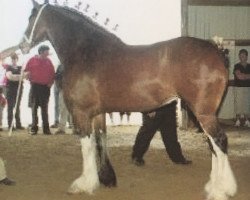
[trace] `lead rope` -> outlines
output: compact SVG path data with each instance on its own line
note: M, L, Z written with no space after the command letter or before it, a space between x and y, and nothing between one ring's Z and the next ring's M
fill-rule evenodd
M19 81L17 94L15 104L13 111L13 116L10 129L9 128L9 132L8 135L11 136L12 134L14 123L14 119L16 114L18 99L19 101L20 92L23 79L24 70L22 68ZM38 20L40 17L42 13L42 12L44 9L48 4L44 4L39 11L36 18L30 34L29 38L28 38L25 33L23 37L25 39L27 43L31 44L32 40L33 40L33 36L35 28L37 24Z
M17 106L18 101L20 97L18 96L20 96L20 92L23 79L24 71L22 68L19 80L17 94L15 104L13 111L13 116L10 129L9 128L8 136L11 136L12 134L14 123L14 119L16 114Z
M23 78L24 71L22 68L19 81L17 94L15 104L13 111L13 116L10 129L9 128L9 132L8 135L11 136L12 134L14 124L14 120L17 108L17 104L19 99L21 87L22 82ZM36 18L30 34L30 37L28 38L25 33L23 37L25 39L27 43L31 44L32 40L33 40L33 36L36 25L42 13L42 12L44 9L48 4L44 4L39 11Z

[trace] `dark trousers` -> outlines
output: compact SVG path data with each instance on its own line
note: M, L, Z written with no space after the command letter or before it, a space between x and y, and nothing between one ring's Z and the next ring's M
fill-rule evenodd
M7 113L8 123L8 127L10 128L12 123L13 117L13 112L16 102L17 92L18 88L16 87L8 87L6 91L6 97L8 104ZM16 123L16 127L21 127L20 114L20 105L22 94L22 87L19 94L19 97L17 101L15 117Z
M38 112L38 108L40 105L42 118L43 124L43 132L47 132L49 131L48 112L48 105L50 94L50 89L47 85L33 84L35 83L31 84L31 100L30 104L32 109L32 125L31 129L36 132L37 132L38 128L38 115L37 110Z
M157 110L154 117L150 117L149 115L143 113L143 123L138 132L133 149L132 158L142 158L148 149L151 141L157 130L159 130L166 150L171 160L174 162L183 161L181 160L185 159L182 153L180 145L178 141L177 133L176 110L176 102L174 102L161 108Z

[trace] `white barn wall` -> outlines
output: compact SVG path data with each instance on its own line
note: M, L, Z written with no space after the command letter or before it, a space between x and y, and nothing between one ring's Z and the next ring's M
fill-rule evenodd
M200 38L209 39L215 35L223 36L224 38L231 39L249 39L250 31L250 25L249 21L250 17L250 7L243 7L239 6L235 7L231 6L188 6L188 35L198 37Z
M241 6L233 7L235 6L188 6L188 35L191 36L206 39L210 39L216 35L224 38L225 39L230 39L234 40L239 39L250 39L250 7L248 6L245 7ZM235 104L240 102L235 102L235 89L238 89L233 87L229 87L225 98L219 113L219 118L227 119L231 119L235 117ZM250 54L250 46L235 46L230 49L230 58L229 79L233 79L233 70L234 64L238 62L238 51L243 48L247 49ZM246 106L246 112L250 114L250 106Z

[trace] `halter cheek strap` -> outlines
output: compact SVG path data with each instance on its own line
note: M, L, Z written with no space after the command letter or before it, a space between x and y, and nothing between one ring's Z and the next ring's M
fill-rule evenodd
M34 31L38 21L42 13L42 12L44 9L48 4L44 4L39 11L36 17L35 21L33 25L32 30L30 34L30 35L29 39L25 33L24 35L24 39L27 43L31 44L32 43Z

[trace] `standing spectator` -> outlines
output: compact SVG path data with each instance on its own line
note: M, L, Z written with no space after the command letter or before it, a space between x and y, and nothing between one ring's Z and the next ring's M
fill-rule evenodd
M239 52L239 58L240 62L236 64L235 63L234 70L235 84L237 88L236 93L236 121L235 126L242 126L240 125L249 126L250 124L248 118L248 117L246 111L249 110L250 106L249 102L250 94L250 64L247 62L248 58L248 51L245 49L241 49Z
M9 129L11 128L12 124L13 116L13 112L16 105L15 115L16 127L16 129L24 130L22 129L24 129L21 124L20 115L20 104L22 96L23 87L22 74L21 76L22 67L17 65L18 59L18 57L16 53L12 54L11 57L12 65L7 65L6 70L7 83L6 84L6 96L8 104L8 125ZM19 96L16 95L18 95L18 91L19 83L20 85Z
M5 77L6 72L5 68L2 64L2 61L0 56L0 131L4 130L2 129L2 125L3 111L3 110L6 104L5 93L6 79L6 75Z
M59 93L59 119L58 130L54 133L57 134L65 134L66 123L68 119L69 121L69 126L71 120L69 120L71 117L68 111L64 101L62 87L62 81L64 68L63 65L59 65L56 72L55 81L55 85L58 89Z
M123 125L123 118L125 114L127 117L127 125L130 125L130 118L131 112L122 112L118 113L120 114L120 124Z
M3 89L4 88L0 87L0 131L3 131L2 125L3 111L7 101L6 101L5 97L3 93Z
M109 113L108 114L110 119L111 125L114 125L113 113L111 112Z
M43 124L43 133L47 135L51 134L49 125L48 114L48 106L50 94L50 89L54 81L55 71L54 67L51 61L48 57L49 53L49 47L46 45L41 45L38 49L38 51L39 55L37 55L31 58L28 62L25 69L29 74L29 78L31 85L31 95L32 117L32 123L30 131L31 135L36 135L38 131L38 118L37 113L38 108L40 105Z
M59 116L60 112L59 107L59 94L60 90L57 85L58 84L54 84L54 124L50 126L52 127L50 128L58 128L59 122ZM60 66L59 64L58 68Z
M6 95L6 84L7 80L6 75L6 66L7 65L3 64L3 61L0 54L0 86L3 90L3 94Z
M148 113L143 113L143 123L138 132L133 149L132 156L132 160L135 164L139 166L144 165L144 161L143 157L150 145L150 143L157 130L159 130L166 150L170 158L174 163L179 164L191 164L191 161L185 158L182 153L181 147L178 141L177 133L176 110L176 102L173 102L159 109L154 112Z
M127 117L127 125L130 125L130 118L131 112L119 112L120 120L119 126L120 125L125 125L123 122L123 116L126 115ZM111 113L108 113L110 118L111 124L112 125L114 125L114 119L112 111Z
M8 178L6 174L6 170L4 164L4 163L1 157L0 158L0 184L9 185L9 186L11 185L15 185L15 181L12 180Z

